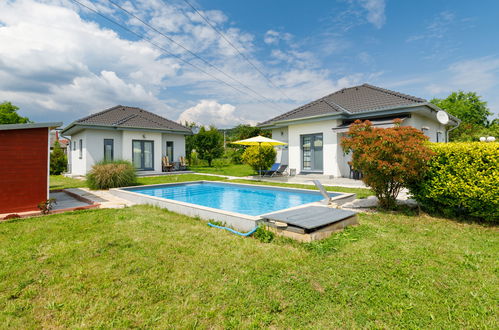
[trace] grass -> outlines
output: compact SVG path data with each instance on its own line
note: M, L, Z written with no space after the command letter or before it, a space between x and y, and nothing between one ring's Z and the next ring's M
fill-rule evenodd
M150 177L139 177L137 181L138 185L162 184L163 183L172 183L192 181L208 180L213 181L222 181L227 180L223 177L211 176L195 174L181 174L179 175L169 175Z
M197 166L190 166L189 169L195 172L201 173L205 173L221 175L233 176L242 177L254 175L256 174L254 170L248 165L244 164L232 164L227 166L219 167Z
M319 243L303 244L280 239L268 244L208 227L205 222L148 206L138 206L117 210L89 210L0 223L0 323L3 328L120 328L124 327L195 328L306 328L498 328L497 316L499 235L496 227L487 227L422 216L418 217L388 214L360 215L360 224Z
M250 184L254 184L272 186L276 186L296 188L315 190L319 190L313 185L297 184L290 184L286 183L274 182L259 181L239 179L230 180L230 182ZM353 188L334 186L324 186L326 190L335 192L356 193L358 198L365 198L375 194L372 190L364 188Z
M50 175L50 189L52 190L59 189L76 188L87 187L86 182L86 180L82 180L73 178L69 178L62 175Z
M177 175L169 175L149 177L138 177L138 185L143 185L180 182L203 180L216 181L223 181L239 183L263 185L289 187L317 190L315 186L296 184L289 184L283 183L248 180L241 179L229 180L225 179L224 177L210 176L199 174L181 174ZM50 189L58 189L71 188L86 187L86 182L83 180L68 178L61 176L52 176L50 178ZM369 196L374 194L370 189L356 188L349 188L334 186L326 186L327 190L331 191L351 193L356 193L358 198L365 198Z

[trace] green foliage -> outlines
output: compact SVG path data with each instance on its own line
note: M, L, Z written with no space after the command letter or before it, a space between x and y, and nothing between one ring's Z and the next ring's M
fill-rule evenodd
M269 243L273 241L275 237L275 234L272 232L268 230L263 226L259 226L253 235L253 237L257 239L261 242L265 243Z
M42 214L49 214L50 212L57 203L56 199L54 198L50 198L46 200L39 203L37 206L40 210Z
M231 160L227 158L218 158L213 160L213 165L216 169L220 169L224 167L228 166L231 164Z
M243 155L245 149L242 147L226 147L224 154L224 157L230 159L233 164L242 164L242 153Z
M271 131L269 130L262 130L261 128L253 126L246 124L241 124L230 130L228 136L231 141L241 140L246 139L260 135L265 136L270 138L271 136Z
M458 91L450 94L447 98L443 99L434 98L430 102L434 104L460 119L463 123L458 128L450 131L450 141L464 141L469 140L469 135L475 130L480 127L487 127L488 125L487 117L492 114L487 107L487 102L481 100L481 97L474 92L468 92Z
M195 148L195 136L193 135L186 135L185 138L185 147L186 157L190 165L191 163L192 165L192 155L193 151ZM197 125L193 122L190 123L186 121L184 125L192 130Z
M240 124L232 129L227 131L227 137L228 141L232 141L242 140L257 136L259 135L271 138L271 131L262 129L258 127L253 126L246 124ZM230 156L229 156L234 164L243 164L242 155L246 148L246 146L230 144L230 148L227 148L226 153L230 153Z
M199 154L194 150L193 149L190 153L188 158L189 162L189 166L196 166L200 164Z
M26 123L30 123L30 121L27 117L23 117L18 114L19 107L18 107L14 105L10 103L12 102L4 102L0 104L0 124L11 124Z
M198 134L194 135L194 142L193 146L198 154L200 159L206 160L208 162L208 166L211 166L212 160L221 157L224 151L223 146L223 136L215 127L211 127L208 131L202 126Z
M499 142L492 143L475 142L471 143L458 143L432 144L431 149L437 154L431 159L426 175L411 185L410 190L416 200L421 204L423 209L431 213L441 214L452 217L472 217L491 222L499 222Z
M127 186L134 185L137 180L135 168L131 162L122 160L115 160L117 161L107 162L103 161L95 164L87 175L87 185L92 189L107 189Z
M57 141L55 141L53 149L50 156L50 174L53 175L58 175L66 171L67 167L67 157L66 155L60 146L60 143Z
M413 181L417 181L423 174L427 163L432 153L425 145L427 138L421 131L409 126L400 126L400 120L394 120L396 126L392 128L376 128L368 121L362 122L358 119L350 128L346 137L342 138L342 145L345 152L353 152L352 163L353 168L362 172L362 179L375 193L379 200L379 207L386 209L396 209L396 198L401 189Z
M462 122L456 130L459 132L453 133L454 131L449 132L453 138L452 140L456 142L473 142L479 141L480 137L484 137L493 136L499 139L499 121L496 119L486 126L483 126Z
M274 148L270 146L253 146L246 148L242 156L242 161L246 164L250 165L254 170L254 171L258 173L262 170L267 170L275 162L276 152Z

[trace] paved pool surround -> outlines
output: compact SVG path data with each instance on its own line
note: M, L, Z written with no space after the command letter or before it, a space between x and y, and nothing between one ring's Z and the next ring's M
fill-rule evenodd
M204 220L212 220L221 222L228 226L241 231L248 231L254 228L262 219L261 215L254 216L190 203L169 199L147 195L133 191L136 189L142 189L160 187L169 187L182 186L187 184L200 183L220 184L246 188L273 190L292 192L301 192L309 194L312 193L320 195L318 191L306 189L280 187L235 183L212 181L192 181L188 182L150 185L134 187L120 188L110 189L109 192L114 195L137 204L144 204L156 206L178 213L193 217L198 217ZM339 193L335 192L333 197L331 198L331 202L340 205L355 199L355 194ZM320 202L314 202L296 206L288 209L300 208L306 205L324 205Z

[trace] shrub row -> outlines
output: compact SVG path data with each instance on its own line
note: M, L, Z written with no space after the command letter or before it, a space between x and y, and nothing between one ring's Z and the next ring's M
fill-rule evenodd
M422 180L414 183L409 187L414 197L425 211L451 217L471 218L489 222L499 222L499 143L492 143L474 142L472 143L451 143L431 144L431 149L435 152L435 156L430 160L429 167Z

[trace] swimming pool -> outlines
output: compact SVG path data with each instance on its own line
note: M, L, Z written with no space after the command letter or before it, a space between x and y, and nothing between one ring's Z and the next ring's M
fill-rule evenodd
M138 204L148 204L168 209L172 211L190 216L196 216L206 220L217 220L240 230L248 230L253 229L257 222L262 219L261 215L321 201L324 197L317 191L304 189L277 187L248 184L206 181L197 181L193 182L162 184L134 187L110 189L112 194ZM335 193L328 193L333 202L340 204L354 199L355 194Z
M241 185L237 185L213 182L197 182L176 185L174 186L168 185L148 187L128 188L127 190L146 195L194 204L222 210L254 216L293 207L304 204L320 201L325 198L319 192L313 191L291 190L285 190L268 187ZM330 193L331 198L340 194Z

